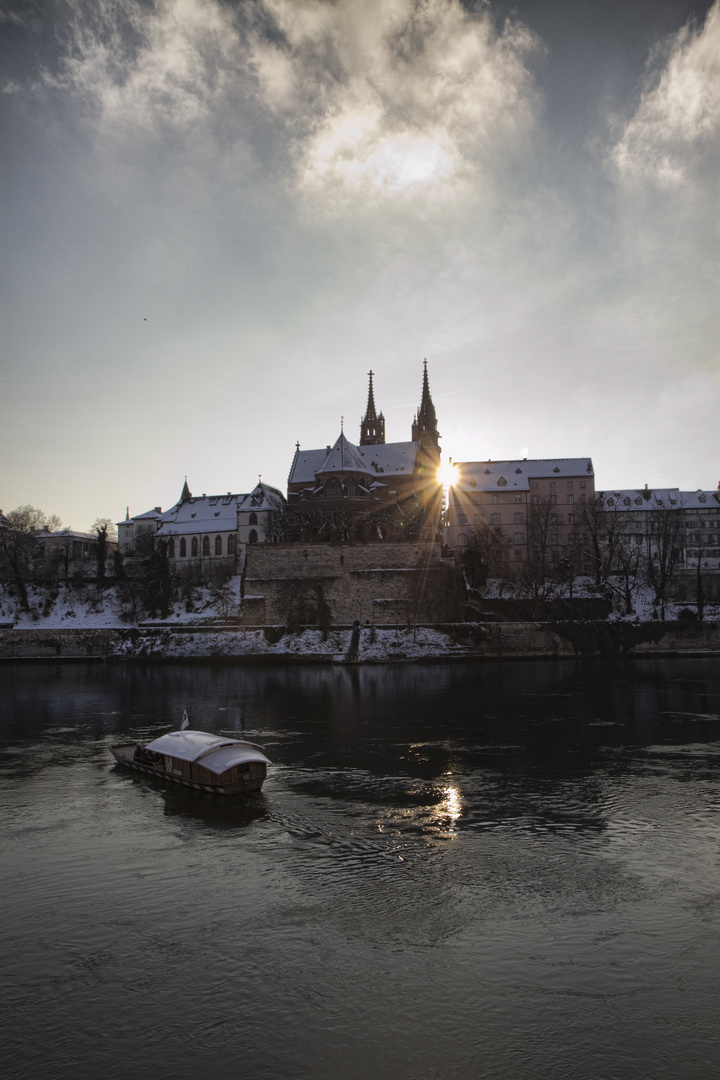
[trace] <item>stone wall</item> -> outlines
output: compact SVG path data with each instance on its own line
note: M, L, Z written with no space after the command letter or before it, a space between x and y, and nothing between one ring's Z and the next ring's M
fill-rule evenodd
M243 621L244 625L350 625L357 619L364 625L404 625L417 622L436 622L455 617L454 563L452 559L443 559L438 543L326 543L259 545L248 548L244 588Z

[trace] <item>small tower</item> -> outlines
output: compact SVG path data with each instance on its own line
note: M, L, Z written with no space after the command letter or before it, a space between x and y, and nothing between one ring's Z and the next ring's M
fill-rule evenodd
M188 484L187 480L187 476L185 476L185 480L183 488L180 499L181 504L191 499L192 497Z
M436 411L430 393L426 358L424 364L422 394L421 403L412 427L412 441L419 442L424 449L434 448L439 452L439 441L440 437L437 427Z
M385 419L382 413L377 415L374 401L373 384L373 370L369 371L369 388L367 409L365 417L361 422L360 446L385 444Z

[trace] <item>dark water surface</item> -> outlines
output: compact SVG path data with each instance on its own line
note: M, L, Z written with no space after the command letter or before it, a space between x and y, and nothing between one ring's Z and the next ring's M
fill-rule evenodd
M616 665L591 662L253 669L203 666L5 666L0 668L2 848L0 1052L3 1078L199 1077L340 1080L702 1078L718 1077L718 1011L720 967L720 664L710 659ZM162 786L114 767L108 748L119 736L150 737L176 727L186 705L195 728L241 732L261 743L275 764L260 798L237 804Z

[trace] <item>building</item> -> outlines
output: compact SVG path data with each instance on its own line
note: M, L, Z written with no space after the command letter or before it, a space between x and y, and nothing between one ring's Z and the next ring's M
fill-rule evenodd
M245 560L241 558L247 544L264 543L277 539L286 500L280 491L260 481L249 494L202 495L193 497L186 480L179 501L165 513L160 506L131 518L128 512L124 521L118 523L119 548L124 557L142 554L160 541L165 542L167 556L175 565L202 564L224 564L234 570Z
M97 577L100 542L97 533L89 533L70 530L51 531L46 528L33 534L38 555L36 563L38 574L45 579L78 580L94 579ZM112 572L112 556L119 546L114 539L108 538L105 542L104 555L108 574Z
M385 442L385 417L376 411L372 370L370 374L367 408L360 426L360 439L357 445L350 442L342 429L334 444L321 449L303 450L297 445L288 481L287 540L402 540L435 539L440 519L441 491L438 475L441 455L436 413L430 392L427 367L425 361L420 405L412 423L410 441L389 443Z
M597 504L607 527L618 516L615 532L621 535L625 546L639 548L643 554L655 559L663 557L665 548L671 543L677 552L675 560L679 571L696 570L699 562L701 569L720 570L720 490L681 491L676 488L645 488L597 492Z
M515 577L537 563L544 569L555 566L572 555L577 560L576 538L584 504L593 501L595 496L593 464L589 457L539 460L486 461L454 463L458 475L449 489L445 518L444 543L452 550L461 551L470 547L481 548L488 556L490 575L509 573Z

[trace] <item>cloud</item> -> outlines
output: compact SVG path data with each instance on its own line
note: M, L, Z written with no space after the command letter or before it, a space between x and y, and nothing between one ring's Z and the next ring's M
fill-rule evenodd
M357 210L378 200L446 198L466 192L494 157L508 159L535 126L541 102L525 61L540 44L525 27L510 22L498 33L487 9L471 15L455 0L370 0L360 5L351 0L299 4L284 0L265 0L281 37L255 39L252 58L262 98L269 110L284 122L293 140L292 153L298 190L339 210Z
M86 101L99 132L132 135L141 132L152 134L164 127L185 130L207 122L226 95L229 73L238 70L240 58L239 41L230 11L215 0L159 0L150 8L136 0L70 0L64 53L58 71L44 73L44 83L47 88L73 92Z
M708 13L703 28L686 26L668 42L664 65L660 71L654 70L654 84L642 94L638 108L611 149L609 158L622 182L649 182L662 189L676 189L687 183L696 181L706 159L710 155L716 168L720 135L720 5L717 1Z

